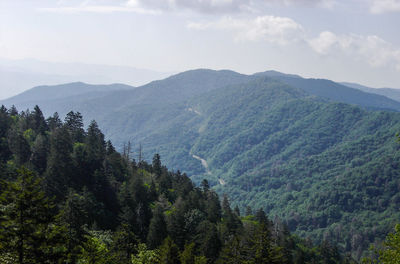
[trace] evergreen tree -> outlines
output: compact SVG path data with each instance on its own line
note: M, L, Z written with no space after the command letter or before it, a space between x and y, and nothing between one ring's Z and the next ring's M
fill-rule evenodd
M162 171L160 155L159 154L155 154L153 157L152 167L153 169L154 174L155 174L157 180L160 176L161 178Z
M34 108L34 110L31 114L32 118L32 128L36 133L37 134L43 134L48 130L48 126L46 122L42 112L38 105L37 104Z
M66 230L65 235L65 244L67 249L68 263L74 263L76 262L84 242L86 241L86 235L88 234L86 230L89 220L88 214L85 207L85 202L84 197L74 192L70 189L66 198L65 204L63 206L57 218L59 225L64 226Z
M167 232L166 223L163 210L161 206L158 203L154 209L153 216L150 223L149 230L147 238L147 244L150 249L152 249L156 248L161 245L164 240L167 236Z
M30 160L35 169L39 174L43 174L47 167L47 159L49 147L48 144L46 137L41 134L39 134L36 138L32 148L32 154Z
M66 115L65 120L65 125L70 133L72 138L73 142L83 142L85 134L83 127L83 119L82 115L78 112L75 112L71 111Z
M117 263L131 263L131 260L135 251L135 247L138 243L138 240L136 236L132 231L132 227L126 223L122 223L121 225L114 234L113 241L113 245L112 249L115 253L117 259Z
M207 204L206 208L207 218L210 222L215 223L219 222L222 216L221 207L218 195L212 190L206 193Z
M31 154L30 146L28 142L25 138L23 134L17 126L14 126L13 128L9 130L8 137L8 146L14 156L16 164L18 165L22 165L26 163L28 161Z
M47 118L46 121L49 129L52 131L61 127L63 124L57 112L55 112L52 117Z
M100 130L98 127L97 123L93 120L90 124L87 131L87 135L85 138L85 144L88 157L89 166L90 166L92 172L94 172L94 170L99 169L102 167L102 163L105 157L106 151L106 144L104 140L104 135Z
M199 224L196 231L196 237L195 241L199 246L199 252L203 255L210 261L212 262L217 259L222 246L222 242L220 240L216 226L211 222L206 220Z
M0 197L0 248L1 254L13 260L14 263L48 263L49 260L57 261L62 259L64 249L61 243L62 235L57 231L61 231L54 226L54 205L45 195L41 190L41 180L34 177L33 173L22 167L18 172L18 178L16 182L9 182L6 188L2 193Z
M71 156L72 150L72 142L67 128L64 126L52 132L50 139L50 151L47 166L45 182L46 188L48 193L55 196L59 198L65 197L66 193L68 189L67 186L75 187L72 172L72 160Z
M164 241L162 245L159 249L160 255L160 264L180 264L180 257L179 259L180 253L178 247L170 237L167 237Z

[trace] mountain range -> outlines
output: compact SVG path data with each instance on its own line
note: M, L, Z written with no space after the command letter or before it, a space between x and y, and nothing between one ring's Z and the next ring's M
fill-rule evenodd
M111 85L89 85L82 83L36 87L19 95L0 102L8 107L15 105L19 110L32 109L37 103L47 116L56 111L62 116L71 110L80 112L87 118L85 122L95 119L105 134L120 149L130 141L136 151L140 146L145 158L149 160L154 153L159 153L164 163L170 168L186 172L197 184L205 177L218 192L228 194L233 205L237 205L243 210L248 206L265 209L271 217L282 219L291 230L320 242L327 239L333 240L357 257L375 241L383 237L399 218L400 187L399 176L400 155L396 135L400 130L400 102L382 95L350 87L355 85L337 83L329 80L311 79L269 71L252 75L245 75L226 70L220 71L202 69L185 72L138 87L117 84Z

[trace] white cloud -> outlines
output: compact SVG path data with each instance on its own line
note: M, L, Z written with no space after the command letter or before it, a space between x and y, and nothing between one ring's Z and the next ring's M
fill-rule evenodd
M327 8L333 8L336 4L338 0L128 0L128 5L131 6L167 11L165 10L179 10L184 9L202 13L217 13L228 14L244 12L258 12L260 7L265 8L265 6L272 5L299 6L303 6Z
M400 0L372 0L370 7L370 12L374 14L380 14L390 12L400 12Z
M158 14L165 11L176 11L187 10L207 14L223 14L246 13L252 13L259 12L266 9L269 5L302 6L328 8L336 6L337 0L78 0L59 0L56 7L39 8L38 10L46 12L67 13L77 13L84 12L101 13L124 12L132 12L146 14Z
M127 5L131 6L161 10L172 10L185 9L205 13L234 13L243 11L248 10L251 2L250 0L128 0Z
M277 4L283 4L287 6L291 6L295 5L300 6L304 6L317 7L328 8L330 9L337 5L337 0L270 0L266 1L269 2Z
M57 7L40 8L36 9L42 12L61 13L80 13L84 12L89 13L103 13L126 12L130 12L144 14L151 14L153 15L161 13L159 11L141 7L139 6L135 6L130 3L131 1L118 5L104 5L92 4L91 1L85 1L78 5L73 6L65 5L65 1L58 2Z
M190 29L201 30L211 29L218 30L226 30L234 32L236 39L243 41L255 41L262 40L280 45L284 45L302 38L303 30L302 26L291 19L286 17L266 16L260 16L253 19L238 19L230 17L225 17L215 22L197 23L190 23L186 26Z
M316 52L323 55L336 55L338 52L365 61L374 67L379 67L387 65L393 65L400 71L400 49L395 47L388 42L374 35L364 36L352 34L344 35L337 35L328 31L324 31L316 38L307 41L311 48Z

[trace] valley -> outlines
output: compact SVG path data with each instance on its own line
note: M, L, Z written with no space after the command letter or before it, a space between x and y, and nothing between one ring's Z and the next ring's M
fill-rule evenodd
M267 72L254 75L244 75L229 71L195 70L186 72L140 87L102 86L87 86L80 84L79 95L70 94L54 99L42 100L40 106L47 116L57 111L61 117L67 113L68 106L86 116L85 122L96 119L106 135L120 150L126 142L131 142L134 153L141 144L144 159L149 161L154 153L159 153L163 162L169 169L186 172L197 185L205 178L220 195L227 193L233 206L238 206L242 212L248 207L264 209L270 217L283 220L291 231L304 237L309 237L317 243L329 239L357 258L375 241L383 238L400 217L397 204L400 155L396 135L400 130L400 103L384 96L360 91L328 80L306 79L296 76ZM22 95L0 102L21 109L32 108L37 101L22 99ZM33 88L29 96L40 97L41 89ZM53 87L55 92L61 87Z

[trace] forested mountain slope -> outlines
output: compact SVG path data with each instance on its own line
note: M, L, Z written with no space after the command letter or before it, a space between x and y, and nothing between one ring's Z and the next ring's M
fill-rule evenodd
M140 160L136 162L129 157L129 153L121 154L116 152L111 142L105 142L103 134L94 120L84 131L81 114L69 112L63 121L55 116L45 119L37 105L32 112L19 112L0 107L0 263L41 263L151 264L210 264L245 263L252 264L275 263L279 264L304 263L354 263L351 259L340 252L336 246L329 241L314 245L290 233L282 221L270 221L261 207L254 212L248 207L245 216L241 216L238 208L232 209L226 195L221 202L215 191L211 190L206 180L202 181L201 187L196 187L184 173L168 171L162 164L160 156L155 153L151 164Z
M89 119L96 118L107 137L120 148L131 140L135 158L140 143L142 147L142 154L148 161L153 153L159 153L169 168L186 172L197 184L205 177L218 193L227 193L234 205L239 205L242 210L249 205L256 208L264 208L272 216L277 216L285 221L291 230L320 242L326 239L334 240L357 258L369 247L369 243L382 239L400 217L398 212L399 172L399 145L396 141L396 135L400 130L400 114L395 112L400 104L385 97L366 93L325 80L304 79L272 73L275 77L241 75L230 71L197 70L183 73L133 90L116 91L105 96L81 101L74 110L86 113ZM390 109L391 111L371 111L371 109Z

